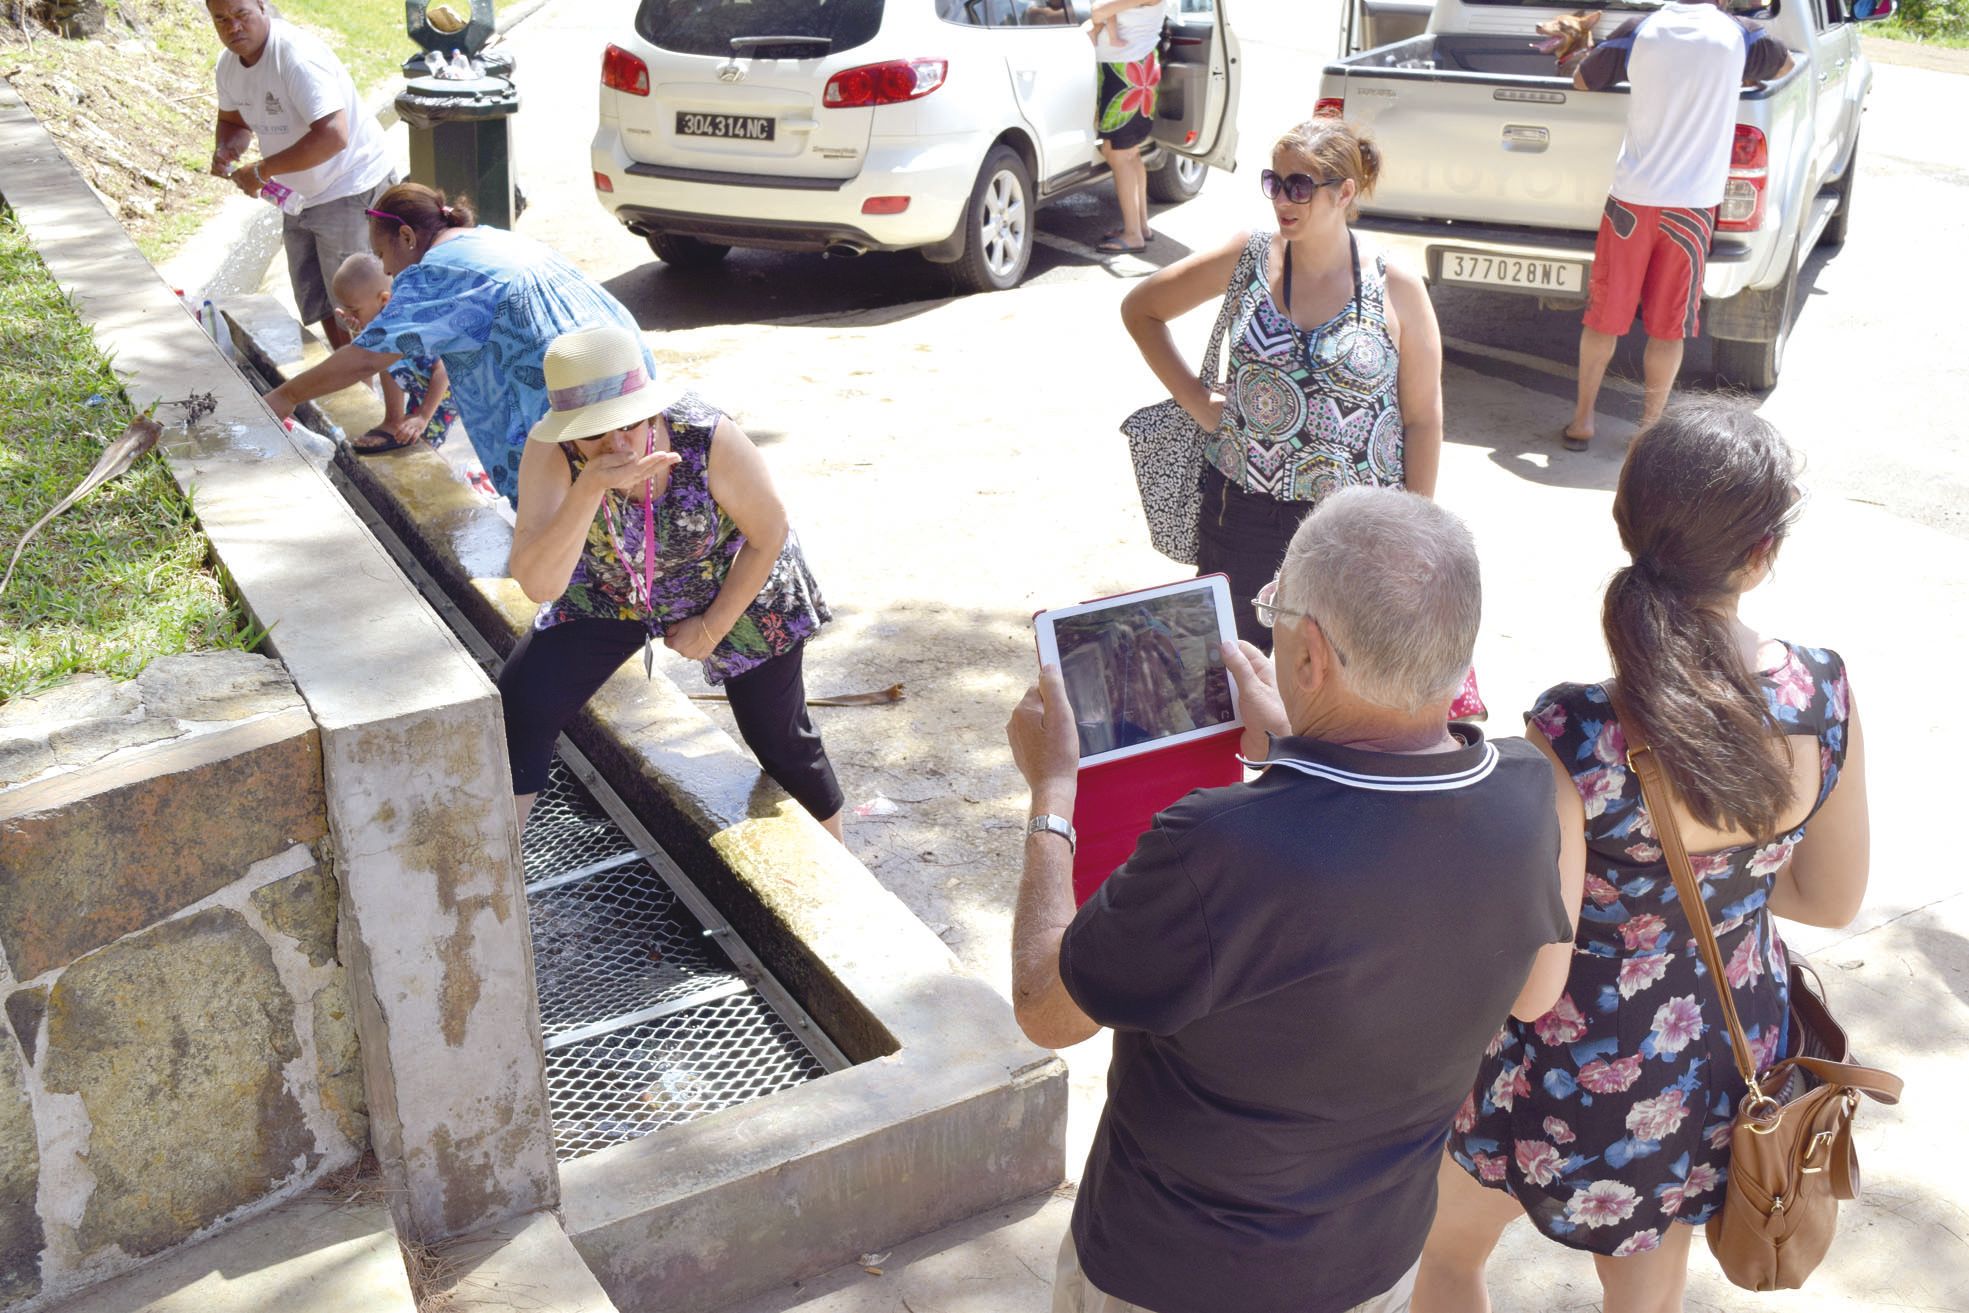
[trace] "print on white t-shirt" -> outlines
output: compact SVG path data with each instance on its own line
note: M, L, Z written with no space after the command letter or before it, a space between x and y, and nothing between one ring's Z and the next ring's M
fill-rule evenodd
M347 111L349 142L340 153L315 168L273 175L311 205L367 191L390 175L392 168L384 136L372 117L363 111L353 80L343 65L319 38L274 18L260 58L248 69L231 50L221 56L216 71L218 108L238 113L253 131L263 159L288 148L303 138L312 124L340 109Z
M1708 208L1720 204L1726 186L1747 49L1745 27L1721 9L1709 3L1671 3L1646 19L1636 32L1626 65L1631 91L1624 138L1611 189L1612 196L1633 204L1662 207Z

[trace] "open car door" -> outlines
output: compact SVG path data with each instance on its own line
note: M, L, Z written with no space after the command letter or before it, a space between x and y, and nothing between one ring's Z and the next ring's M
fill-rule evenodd
M1241 52L1224 11L1226 0L1173 0L1170 23L1171 45L1164 63L1152 138L1164 148L1228 172L1235 169L1237 138L1236 118L1241 72Z

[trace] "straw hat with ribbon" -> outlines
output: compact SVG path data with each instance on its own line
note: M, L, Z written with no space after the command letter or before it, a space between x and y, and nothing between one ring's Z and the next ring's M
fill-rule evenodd
M657 415L680 398L683 389L650 378L639 333L619 326L609 325L562 334L549 347L542 362L550 411L529 433L529 441L557 442L594 437Z

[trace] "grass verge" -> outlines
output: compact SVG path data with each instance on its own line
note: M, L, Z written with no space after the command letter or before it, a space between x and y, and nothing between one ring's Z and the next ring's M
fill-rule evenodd
M191 650L253 646L243 614L207 565L209 546L161 457L154 453L50 523L27 548L0 606L0 704L84 671L129 679L156 657ZM0 206L0 553L11 555L23 532L92 470L104 447L133 417L118 380L9 211Z
M1899 17L1892 17L1863 28L1865 34L1914 44L1959 50L1969 49L1969 25L1956 30L1916 31L1905 25Z

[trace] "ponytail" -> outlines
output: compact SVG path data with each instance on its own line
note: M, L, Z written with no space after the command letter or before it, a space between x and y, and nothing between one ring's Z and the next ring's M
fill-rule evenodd
M1794 792L1788 758L1772 752L1773 741L1784 742L1758 675L1746 669L1725 613L1718 605L1742 589L1744 569L1773 553L1790 526L1798 499L1793 456L1776 429L1740 402L1706 401L1679 404L1632 442L1613 502L1615 519L1633 564L1615 573L1603 599L1602 624L1624 710L1655 750L1676 793L1698 821L1715 829L1741 828L1759 839L1770 838Z

